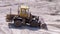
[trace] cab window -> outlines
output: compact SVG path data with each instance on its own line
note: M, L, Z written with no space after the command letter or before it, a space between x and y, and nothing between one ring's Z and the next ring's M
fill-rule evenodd
M23 14L28 13L29 10L25 9L22 9L22 12Z
M21 10L24 15L26 12L26 11L27 10L23 9Z

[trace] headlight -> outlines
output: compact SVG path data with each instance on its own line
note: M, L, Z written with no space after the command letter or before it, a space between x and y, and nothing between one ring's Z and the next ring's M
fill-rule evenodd
M36 20L36 18L33 18L33 20Z

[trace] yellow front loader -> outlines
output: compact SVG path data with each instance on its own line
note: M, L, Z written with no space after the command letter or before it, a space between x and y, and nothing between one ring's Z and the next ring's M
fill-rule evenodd
M37 27L41 27L42 25L41 21L39 21L39 16L35 16L33 15L29 12L29 8L30 7L21 5L19 10L17 12L19 13L17 15L13 14L7 14L6 19L7 23L8 22L14 21L14 25L18 27L21 26L29 25L30 26Z

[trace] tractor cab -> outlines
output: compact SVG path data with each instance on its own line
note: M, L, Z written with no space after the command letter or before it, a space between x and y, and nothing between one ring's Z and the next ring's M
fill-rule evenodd
M29 7L28 6L24 6L22 5L20 9L20 16L22 17L26 17L24 18L30 17L29 14L30 16L29 11Z

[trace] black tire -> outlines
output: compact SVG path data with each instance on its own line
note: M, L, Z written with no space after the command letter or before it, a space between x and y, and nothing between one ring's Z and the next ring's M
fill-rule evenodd
M21 24L22 21L18 20L14 20L14 25L17 27L22 26L22 22Z
M39 24L35 21L31 21L33 22L30 22L30 26L34 27L38 27Z

